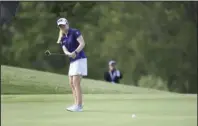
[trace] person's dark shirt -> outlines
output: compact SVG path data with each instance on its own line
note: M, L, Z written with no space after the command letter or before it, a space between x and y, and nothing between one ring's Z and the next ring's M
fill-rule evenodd
M66 47L67 48L69 52L71 52L75 51L78 46L79 46L79 41L78 43L77 39L81 34L81 32L79 30L71 28L69 28L67 37L66 35L64 35L62 36L61 41L61 45ZM86 56L84 50L82 50L77 54L76 58L72 59L74 58L70 58L70 62L73 62L77 60L82 58L86 58Z
M119 83L121 81L119 80L123 78L123 74L118 70L114 70L112 71L108 71L104 73L104 80L108 82L117 83Z

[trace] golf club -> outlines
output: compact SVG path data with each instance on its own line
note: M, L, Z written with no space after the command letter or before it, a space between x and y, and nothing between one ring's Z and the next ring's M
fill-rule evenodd
M67 56L65 54L57 53L52 53L48 50L46 50L45 53L45 55L50 56L50 55L54 55Z

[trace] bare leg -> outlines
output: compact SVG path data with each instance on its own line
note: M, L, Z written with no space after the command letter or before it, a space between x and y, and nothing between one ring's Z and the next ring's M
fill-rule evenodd
M81 84L81 78L83 78L79 75L75 75L74 77L73 75L73 83L75 87L75 91L77 98L77 105L81 106L82 104L82 94L81 87L80 82Z
M73 76L69 76L69 83L72 90L72 94L74 99L74 103L76 106L77 102L77 98L75 88L73 81Z

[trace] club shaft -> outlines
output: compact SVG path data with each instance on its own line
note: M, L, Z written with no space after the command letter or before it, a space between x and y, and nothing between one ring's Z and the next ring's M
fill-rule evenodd
M64 56L62 55L67 56L65 54L55 53L51 53L51 55L61 55Z

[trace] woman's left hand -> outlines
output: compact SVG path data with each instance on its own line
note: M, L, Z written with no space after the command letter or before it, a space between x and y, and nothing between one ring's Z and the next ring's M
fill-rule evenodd
M72 52L71 55L72 58L75 58L76 57L76 53L74 52Z

